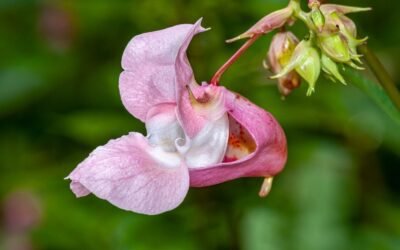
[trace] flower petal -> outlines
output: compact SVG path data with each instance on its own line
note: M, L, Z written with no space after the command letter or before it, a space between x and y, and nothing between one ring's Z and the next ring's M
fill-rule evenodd
M177 144L178 150L181 154L185 155L185 161L188 167L193 168L209 166L215 164L222 162L226 151L229 133L229 122L227 114L226 114L214 122L209 122L192 140L189 138L186 139L186 145L181 145Z
M204 30L200 25L201 19L194 26L192 32L188 34L183 45L180 49L175 63L176 77L177 103L177 116L185 132L190 138L194 138L208 123L216 121L222 117L225 113L223 102L224 99L222 94L218 87L205 84L201 86L198 85L194 77L193 72L186 54L186 51L194 35Z
M189 186L189 182L188 169L182 163L181 159L177 154L167 153L159 148L151 147L144 136L138 133L130 133L130 134L109 142L105 145L99 147L92 152L89 157L82 162L78 166L67 178L71 180L71 189L78 197L86 195L90 192L99 197L108 201L119 208L139 213L152 215L157 214L171 210L177 207L183 200L187 193Z
M185 132L190 138L194 138L199 133L209 124L219 120L222 116L226 114L224 91L218 86L204 84L203 86L192 86L182 91L178 98L177 113L178 118Z
M122 101L128 111L140 120L145 121L148 110L155 105L162 103L176 103L175 75L175 64L178 53L182 47L187 47L187 38L188 34L198 33L204 30L197 22L195 25L189 24L178 25L165 29L135 36L129 43L124 52L122 58L122 66L125 71L121 73L119 83L120 92Z
M253 138L256 148L252 153L242 159L230 162L226 162L202 168L189 168L190 174L190 185L196 187L200 187L213 185L241 177L254 177L258 176L263 177L273 176L279 173L283 168L286 162L287 154L287 148L286 139L283 130L273 116L241 96L232 92L225 90L226 102L228 113L233 119L244 127Z
M175 142L179 139L185 139L185 135L182 128L179 123L176 116L176 104L161 104L153 107L149 111L146 119L146 123L147 137L151 146L160 146L164 151L171 152L176 152L176 147Z

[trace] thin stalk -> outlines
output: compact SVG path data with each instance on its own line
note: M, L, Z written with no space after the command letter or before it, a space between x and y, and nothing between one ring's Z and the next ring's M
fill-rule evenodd
M359 50L364 56L364 58L367 64L387 94L399 111L400 111L400 93L391 77L375 54L366 46L368 45L361 45L360 47L359 45Z
M221 77L226 70L246 51L262 34L256 34L245 42L229 59L226 63L221 66L211 79L210 84L217 85L218 85L219 82Z

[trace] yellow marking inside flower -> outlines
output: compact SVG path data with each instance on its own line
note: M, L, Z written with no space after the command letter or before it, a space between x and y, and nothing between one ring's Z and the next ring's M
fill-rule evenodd
M280 65L285 66L288 64L291 58L296 45L295 43L288 39L286 39L284 43L283 48L281 52L278 56L278 60Z

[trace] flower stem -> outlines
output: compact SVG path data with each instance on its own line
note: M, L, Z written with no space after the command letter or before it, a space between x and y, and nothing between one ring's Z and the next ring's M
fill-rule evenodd
M214 85L218 85L219 82L221 77L226 70L246 51L262 34L256 34L245 42L228 60L221 66L211 79L210 84Z
M377 57L365 44L360 46L359 45L359 50L364 56L364 58L367 64L383 88L387 93L387 94L399 111L400 111L400 94L396 86L391 77Z

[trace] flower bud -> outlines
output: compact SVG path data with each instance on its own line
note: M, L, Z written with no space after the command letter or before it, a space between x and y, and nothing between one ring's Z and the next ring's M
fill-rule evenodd
M358 7L341 5L333 4L323 4L320 6L320 10L325 14L329 14L335 12L342 14L345 14L359 12L372 10L368 7Z
M299 42L297 38L293 33L289 32L278 32L273 38L271 42L269 50L267 56L267 64L272 73L276 74L280 72L289 62L296 47ZM293 70L278 79L279 83L278 86L280 93L285 96L289 95L292 90L300 86L300 76Z
M301 83L301 79L299 75L296 71L291 71L282 77L278 79L278 89L280 93L281 93L283 97L287 96L295 89L299 87Z
M287 65L296 47L299 42L297 38L293 33L289 32L280 32L273 36L270 46L269 50L267 55L268 63L273 73L278 73L283 67Z
M346 83L344 79L340 73L338 69L337 64L324 54L322 54L321 57L321 63L322 69L334 82L335 80L335 79L339 81L343 84L346 85Z
M320 62L319 55L316 49L312 47L310 41L302 41L297 45L289 62L278 74L271 78L279 78L285 75L294 69L295 69L298 74L308 82L309 86L307 93L308 96L312 94L315 88L315 84L319 76L321 68Z
M318 35L318 43L323 52L324 53L328 55L329 57L338 62L348 62L351 58L350 54L350 50L346 41L340 34L341 33L335 33L331 34L327 33L322 33Z
M231 39L228 39L226 42L230 43L238 40L246 38L250 38L258 34L265 34L273 30L281 27L285 25L290 19L292 17L293 11L292 7L290 5L285 8L276 11L271 13L264 17L255 24L249 29L245 32L238 36Z
M342 14L335 12L331 12L333 13L326 14L327 28L330 31L335 30L347 38L355 38L357 35L357 31L355 23L349 18L345 16Z
M344 15L337 11L327 12L329 11L325 10L326 20L326 26L324 30L323 34L319 34L319 44L322 50L335 61L342 62L346 63L355 68L361 68L354 63L354 62L362 64L360 59L361 55L357 54L357 47L365 42L369 38L357 39L357 31L356 26L352 20Z

